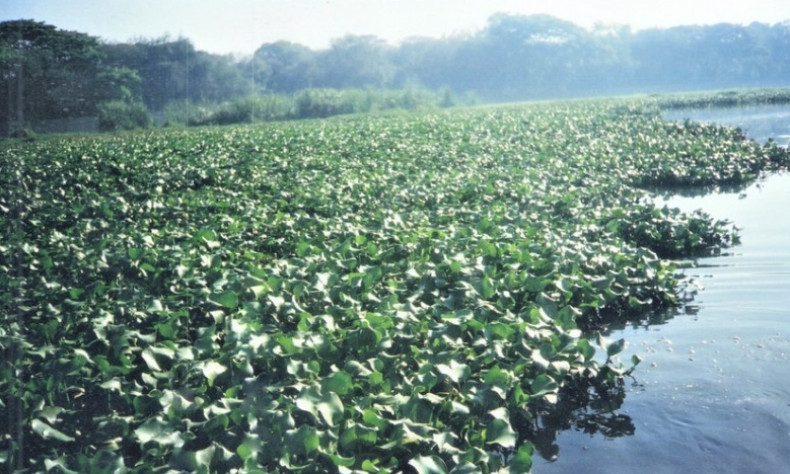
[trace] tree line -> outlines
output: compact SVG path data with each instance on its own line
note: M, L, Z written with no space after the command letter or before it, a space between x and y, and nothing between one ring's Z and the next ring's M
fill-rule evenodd
M334 40L327 49L315 50L293 42L281 41L261 45L251 57L241 59L197 50L187 38L142 39L131 43L107 43L84 33L61 30L54 26L30 20L0 22L0 87L2 132L49 118L77 117L98 113L102 103L135 104L157 112L173 102L219 103L241 97L271 94L291 94L310 89L391 89L418 88L455 94L473 94L484 101L507 101L599 95L764 86L782 86L790 83L790 22L772 24L689 26L635 31L623 26L596 26L590 30L548 15L494 15L479 32L440 38L411 38L393 46L377 37L349 35Z

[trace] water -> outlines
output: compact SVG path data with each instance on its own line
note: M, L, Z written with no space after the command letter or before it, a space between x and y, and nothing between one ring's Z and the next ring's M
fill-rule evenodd
M664 114L665 119L681 121L688 119L699 122L720 124L740 127L753 139L760 142L765 142L770 138L783 146L790 146L790 108L786 105L759 105L752 106L729 108L681 109L670 111Z
M626 361L633 353L642 357L618 414L628 416L634 428L633 435L618 437L586 434L575 429L558 433L559 457L553 462L535 456L534 473L627 473L643 471L653 473L771 473L788 472L790 464L790 260L790 174L775 174L737 194L712 194L696 198L672 197L667 204L686 210L703 209L715 217L729 219L741 228L742 244L723 256L698 260L696 267L685 271L705 287L693 302L700 310L671 318L666 324L631 327L614 332L611 336L624 338L630 343L623 356ZM783 119L772 137L790 128L790 119ZM790 108L782 111L790 118Z

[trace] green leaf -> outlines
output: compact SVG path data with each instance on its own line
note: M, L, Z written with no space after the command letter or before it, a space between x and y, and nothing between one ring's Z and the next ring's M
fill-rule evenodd
M122 385L119 379L114 378L98 385L106 390L114 391L118 393L122 393Z
M203 229L196 234L195 239L201 242L209 249L214 249L220 246L216 232L210 229Z
M585 339L580 339L577 344L578 351L584 358L584 359L588 361L593 359L595 352L595 347L591 344L589 340Z
M364 446L371 446L375 444L378 438L376 434L377 430L373 428L369 428L363 425L352 422L350 426L344 430L340 437L340 444L344 449L351 450L357 450Z
M456 465L450 472L449 474L477 474L481 472L480 467L476 466L468 461L461 464Z
M461 309L452 313L448 313L441 315L442 319L450 324L456 325L460 325L466 323L474 318L474 313L469 309Z
M201 371L208 381L209 386L213 386L215 378L228 370L227 367L213 360L209 360L202 364Z
M85 292L85 290L80 288L73 288L69 289L69 294L70 298L74 300L78 300Z
M256 446L252 444L246 442L247 441L243 442L237 447L236 452L239 457L244 461L252 457L257 453Z
M532 396L541 396L546 394L555 393L558 389L558 384L553 378L545 374L537 375L530 385Z
M301 425L299 428L286 431L286 437L289 451L296 454L309 454L317 450L320 446L320 442L317 430L315 427L307 425Z
M280 349L282 349L282 353L287 356L296 354L296 353L300 352L301 348L297 346L293 339L287 336L283 335L277 336L277 341Z
M435 455L430 456L419 456L409 461L408 465L415 469L418 474L447 474L447 469L446 465L442 459Z
M141 445L150 442L154 442L161 445L168 445L176 447L182 446L184 442L181 433L171 427L163 420L159 416L149 419L137 428L134 432Z
M342 420L344 413L344 408L340 399L336 393L330 392L322 394L320 388L316 386L312 386L302 391L295 401L297 408L298 408L313 415L320 421L329 426L335 426Z
M158 418L151 418L144 423L134 431L135 435L140 443L144 444L148 442L162 438L168 430L167 425Z
M485 240L480 240L480 248L484 255L491 257L497 257L497 247L493 244Z
M160 335L167 339L173 339L176 334L176 330L174 326L174 322L172 320L165 323L159 323L155 326Z
M165 309L164 308L160 299L154 299L151 304L147 309L148 312L161 312Z
M493 410L489 413L493 418L486 427L485 435L486 443L493 444L498 444L506 448L511 448L515 446L517 439L517 434L512 428L509 419L509 413L505 407Z
M520 446L514 456L510 459L509 466L509 473L514 474L520 474L530 472L532 465L532 457L534 449L532 443L526 442Z
M68 469L68 464L65 457L60 457L54 460L50 459L44 459L44 463L47 473L57 468L57 472L65 474L83 474L78 471ZM3 463L7 462L7 459L3 459L1 452L0 455L0 463Z
M36 418L31 421L31 427L35 433L45 439L52 439L64 442L72 442L76 439L54 428L48 424Z
M612 342L606 346L607 354L608 357L611 357L621 352L625 347L625 339L620 339Z
M141 352L141 356L150 369L158 372L163 370L156 359L151 347L147 347Z
M135 261L139 261L143 256L145 252L145 250L140 248L129 248L127 252L128 255L131 260Z
M471 372L469 366L465 364L461 364L452 360L447 364L437 364L435 367L438 372L448 378L453 382L458 384L468 378Z
M216 446L211 445L206 448L195 452L195 457L199 465L203 466L210 467L216 451Z
M366 425L380 429L384 429L390 424L387 420L383 418L377 413L371 409L368 409L363 412L363 421Z
M351 375L346 372L341 370L341 371L336 372L321 381L322 389L324 393L329 392L333 392L340 396L343 396L350 392L353 388L353 383Z
M210 301L216 304L229 309L235 309L239 304L239 296L234 292L229 290L221 293L216 294L212 294L209 298Z
M36 416L41 417L51 424L54 424L57 420L58 416L66 409L56 406L47 406L36 412Z
M349 468L353 466L356 462L356 457L345 457L338 455L330 453L324 453L336 466L340 466Z
M493 366L492 368L487 371L484 380L487 385L499 386L500 387L505 388L509 386L511 379L510 375L508 373L497 366Z
M536 293L541 291L545 288L549 281L541 278L535 277L528 277L524 283L524 287L527 291Z
M484 277L480 283L480 294L482 298L486 299L490 299L496 294L496 290L490 278Z
M83 349L79 348L75 348L73 351L75 356L75 359L81 358L82 359L86 362L93 363L93 362L88 352Z

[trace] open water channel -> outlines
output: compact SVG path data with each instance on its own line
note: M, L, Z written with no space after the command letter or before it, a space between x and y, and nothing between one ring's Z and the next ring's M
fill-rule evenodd
M613 419L628 429L614 429L606 435L585 433L581 428L562 431L557 435L558 456L553 462L536 455L533 470L536 474L559 473L790 473L790 174L772 174L736 193L715 193L697 197L671 197L666 204L686 210L703 209L715 218L732 220L740 229L742 244L717 257L700 259L684 272L704 287L695 297L693 310L670 318L662 323L635 325L614 331L610 337L627 339L628 345L621 357L626 361L635 353L643 359L630 380L625 399ZM753 107L737 109L691 111L674 111L667 119L709 121L742 127L748 135L761 142L770 137L786 147L790 141L790 107Z

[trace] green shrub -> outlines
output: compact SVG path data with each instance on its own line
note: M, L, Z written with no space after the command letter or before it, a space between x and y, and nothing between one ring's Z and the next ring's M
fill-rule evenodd
M36 132L32 129L28 127L21 128L17 128L11 131L8 136L15 139L22 141L29 142L35 141L37 137Z
M203 111L205 116L205 108L197 105L192 105L180 100L178 101L172 101L166 104L164 108L164 126L185 125L191 122L195 116L199 115Z
M238 123L247 123L252 121L254 109L254 102L252 99L242 98L221 104L211 113L207 117L208 123L189 123L194 125L211 124L224 125Z
M452 103L448 103L449 90L438 94L427 89L409 87L400 90L386 89L345 89L313 88L301 90L292 95L280 94L251 95L220 103L210 104L191 104L181 101L168 103L165 109L165 125L220 125L296 119L323 118L343 114L396 110L434 109L440 106L446 107L457 103L454 98Z
M333 89L306 89L296 94L295 99L295 114L296 118L320 118L343 114L352 113L356 111L352 102L348 100L349 96L347 94L345 101L341 91Z
M267 94L267 95L251 97L254 101L255 107L253 111L253 121L261 120L266 121L282 120L291 118L293 114L293 97L279 94Z
M297 93L294 100L295 105L294 118L319 118L351 113L363 113L390 110L411 110L436 108L439 104L439 97L434 93L426 89L410 88L397 90L385 89L381 90L373 89L345 89L341 90L329 89L307 89Z
M178 124L195 125L223 125L239 123L249 123L259 121L272 121L292 118L292 100L289 96L269 94L261 96L248 96L217 104L196 104L188 105L183 102L177 102L168 104L165 109L166 125Z
M102 131L127 130L150 127L152 123L152 118L149 111L144 104L137 102L127 102L119 100L114 100L101 103L98 106L98 113L99 129Z

